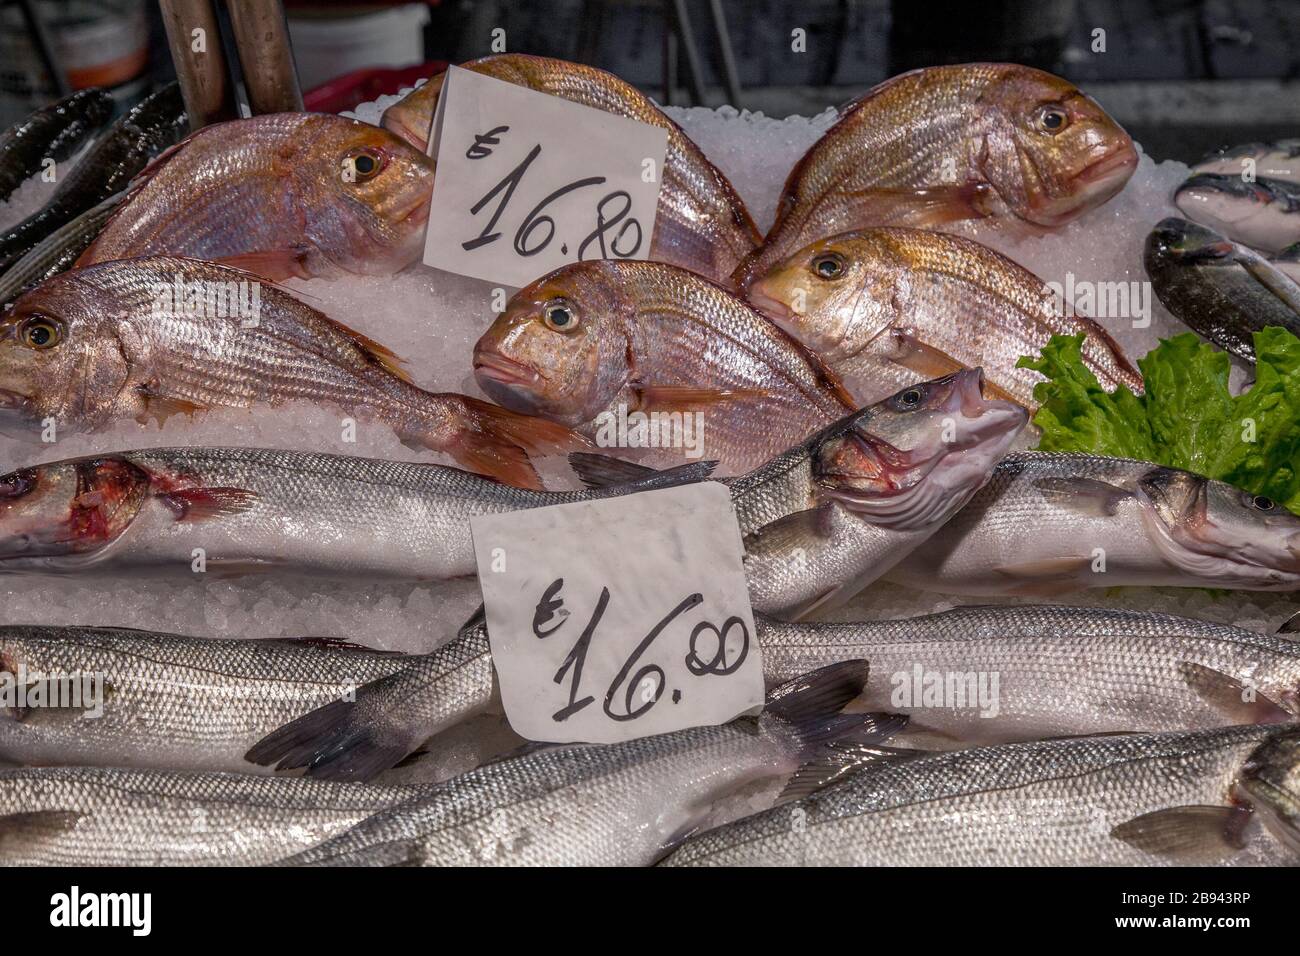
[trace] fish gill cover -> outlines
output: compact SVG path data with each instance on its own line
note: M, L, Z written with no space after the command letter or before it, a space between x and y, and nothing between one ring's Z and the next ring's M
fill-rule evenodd
M1272 327L1253 333L1257 359L1255 384L1238 396L1229 391L1230 358L1189 332L1165 340L1138 362L1144 381L1144 393L1138 396L1124 385L1108 393L1081 360L1081 336L1053 336L1038 358L1023 356L1018 363L1041 373L1048 379L1035 385L1035 397L1041 406L1033 420L1043 434L1037 447L1042 451L1091 453L1148 460L1227 482L1250 492L1274 499L1294 513L1300 513L1300 338L1283 329Z

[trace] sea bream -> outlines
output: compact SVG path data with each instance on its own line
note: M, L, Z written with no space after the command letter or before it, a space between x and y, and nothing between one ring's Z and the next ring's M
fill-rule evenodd
M974 63L921 68L886 80L840 111L839 121L809 149L788 177L774 223L762 246L737 271L734 278L742 287L813 241L868 226L937 226L962 220L991 219L1028 231L1054 229L1117 195L1137 167L1138 156L1130 137L1091 99L1062 78L1017 64Z
M1285 259L1270 259L1207 228L1174 216L1160 221L1145 240L1144 264L1155 294L1170 312L1206 339L1246 361L1255 361L1253 333L1272 325L1300 334L1300 269L1290 276Z
M270 731L322 705L347 697L355 688L402 670L409 663L401 655L365 649L334 640L218 640L116 628L7 625L0 627L0 759L23 764L48 765L73 764L168 769L255 772L261 768L243 757L249 747Z
M868 669L862 661L850 661L818 671L775 691L759 718L743 717L726 725L695 728L603 746L577 745L547 748L480 767L374 816L344 834L281 862L285 865L430 866L647 865L669 845L708 818L715 802L751 783L802 774L797 786L815 786L821 778L874 758L874 747L904 723L888 715L840 713L861 689Z
M829 664L852 659L868 660L872 672L861 696L862 707L907 715L909 725L894 738L895 745L938 749L1081 734L1204 729L1238 723L1284 722L1300 718L1300 641L1172 615L1111 609L1029 605L961 608L907 619L852 622L785 622L756 614L756 633L768 688ZM249 752L248 760L327 779L369 779L407 757L434 735L496 705L499 694L482 615L434 653L411 659L410 666L357 689L351 698L332 701L274 731Z
M413 384L392 352L254 275L212 263L174 257L152 257L108 262L57 274L18 298L0 317L0 424L35 438L44 420L52 418L61 429L94 429L115 420L158 418L216 407L272 406L295 400L332 404L348 415L376 419L392 428L404 441L442 452L468 468L516 484L541 487L527 453L557 452L588 444L561 425L520 415L464 395L426 392Z
M264 866L340 834L381 809L398 804L421 792L418 787L374 785L232 774L84 767L0 769L0 866Z
M0 476L0 572L229 574L267 571L353 579L440 580L474 575L476 568L469 528L470 517L662 487L706 477L713 463L700 461L662 474L598 456L583 466L589 482L604 486L590 491L540 492L517 489L449 467L267 449L230 448L155 448L37 465ZM839 421L746 475L728 482L746 548L745 564L755 609L791 616L846 600L927 538L980 487L1027 419L1019 405L983 398L977 371L919 385ZM195 568L195 548L202 549L202 568Z
M202 128L153 164L133 185L130 196L78 261L82 265L140 256L171 255L225 262L270 279L332 277L344 274L389 275L420 258L433 184L433 162L387 130L332 114L280 113L215 124Z
M753 468L860 406L824 364L740 298L695 273L663 263L601 260L563 266L516 293L475 346L473 360L476 380L485 393L505 407L524 414L538 415L597 437L612 424L637 414L701 421L691 432L702 445L695 454L721 461L721 473L732 474ZM683 445L671 433L658 441L664 446Z
M924 590L967 595L1051 595L1082 589L1137 585L1284 591L1300 588L1300 518L1270 499L1184 471L1135 460L1071 453L1020 452L1009 455L994 469L993 477L957 516L932 537L924 553L907 558L891 572L890 579Z
M664 129L668 135L654 230L651 240L649 258L688 268L717 281L725 281L742 259L757 246L761 238L749 214L730 182L672 120L639 90L610 73L582 64L531 55L509 53L489 56L462 64L461 68ZM434 76L384 112L383 125L424 152L445 75Z
M75 92L54 103L37 110L0 134L0 202L8 200L12 193L27 180L41 171L47 159L62 162L70 158L83 143L110 118L114 108L114 98L104 89L94 87Z
M1300 859L1300 731L1294 727L1246 727L1149 735L1098 736L1001 745L877 763L817 793L691 838L663 862L672 866L1044 866L1297 865Z
M1203 174L1195 174L1178 187L1174 195L1174 204L1190 219L1210 227L1234 240L1266 252L1277 252L1300 241L1300 181L1274 180L1259 178L1248 180L1238 175Z
M1121 384L1141 392L1142 378L1107 331L1094 320L1078 314L1041 279L1008 258L973 240L917 229L898 227L865 230L821 239L779 263L749 286L747 297L779 325L826 361L861 401L873 401L918 379L980 365L992 389L1034 410L1033 390L1041 375L1016 365L1021 356L1036 355L1052 336L1084 334L1083 359L1108 391Z

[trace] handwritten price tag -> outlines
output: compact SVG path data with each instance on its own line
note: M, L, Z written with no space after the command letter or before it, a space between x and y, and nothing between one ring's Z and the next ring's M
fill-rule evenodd
M665 130L453 66L447 71L434 120L429 153L437 159L424 262L434 267L518 288L567 262L604 258L645 259L649 254L667 139Z
M508 720L518 734L536 741L608 743L690 727L719 724L762 706L764 699L762 664L742 564L742 546L736 516L726 488L714 481L605 499L474 518L471 525L493 656Z

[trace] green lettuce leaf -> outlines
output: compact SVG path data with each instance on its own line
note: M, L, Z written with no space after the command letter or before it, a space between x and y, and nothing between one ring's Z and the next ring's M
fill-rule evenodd
M1054 336L1038 358L1022 357L1018 365L1039 371L1047 380L1034 386L1040 408L1033 418L1042 433L1039 450L1081 452L1144 459L1228 482L1248 491L1270 497L1300 514L1300 339L1282 328L1267 328L1253 335L1257 356L1255 384L1238 397L1229 392L1230 359L1189 332L1164 341L1138 363L1144 379L1144 394L1135 396L1126 386L1107 393L1081 359L1082 336Z

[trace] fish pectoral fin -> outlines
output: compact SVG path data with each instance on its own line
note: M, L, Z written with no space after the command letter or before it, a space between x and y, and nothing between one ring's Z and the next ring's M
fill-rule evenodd
M981 219L987 216L986 202L990 189L981 183L965 183L916 189L868 189L844 194L853 209L855 224L859 227L868 226L905 226L925 228L968 219Z
M750 401L766 397L768 393L760 389L716 389L701 387L685 386L641 385L633 387L638 397L638 410L643 412L685 410L738 401Z
M1091 558L1084 556L1067 556L995 567L992 572L1012 581L1008 592L1021 595L1047 596L1064 593L1079 587L1081 575L1091 566Z
M152 419L161 423L174 416L180 415L188 417L205 410L206 406L178 397L160 395L151 390L146 384L137 388L144 402L144 412L141 419Z
M213 260L223 265L242 270L272 281L280 281L290 278L310 279L312 276L305 264L310 251L309 247L299 246L278 250L268 250L244 253Z
M777 547L797 546L800 542L809 539L826 539L832 534L832 504L826 503L810 509L785 515L749 533L744 540L745 552L763 553Z
M1078 477L1043 477L1032 481L1033 487L1038 490L1043 500L1088 517L1113 517L1124 500L1133 497L1132 491L1100 480Z
M693 483L707 479L717 467L718 461L697 461L666 469L657 469L599 453L573 452L568 455L568 464L586 488L599 489L618 486L623 488L645 490Z
M84 814L71 810L41 810L21 812L0 816L0 860L16 858L27 858L37 854L43 844L57 841L65 837L73 830Z
M1198 696L1236 724L1261 724L1284 723L1294 719L1292 715L1278 704L1234 677L1193 662L1183 661L1178 664L1178 669L1189 687Z
M1244 829L1253 814L1249 808L1238 806L1192 805L1162 809L1148 813L1113 827L1111 836L1141 851L1173 860L1186 865L1206 865L1221 862L1240 851L1245 846Z
M192 522L236 515L248 511L260 497L256 492L233 487L214 486L184 489L158 494L158 499L172 511L177 522Z

